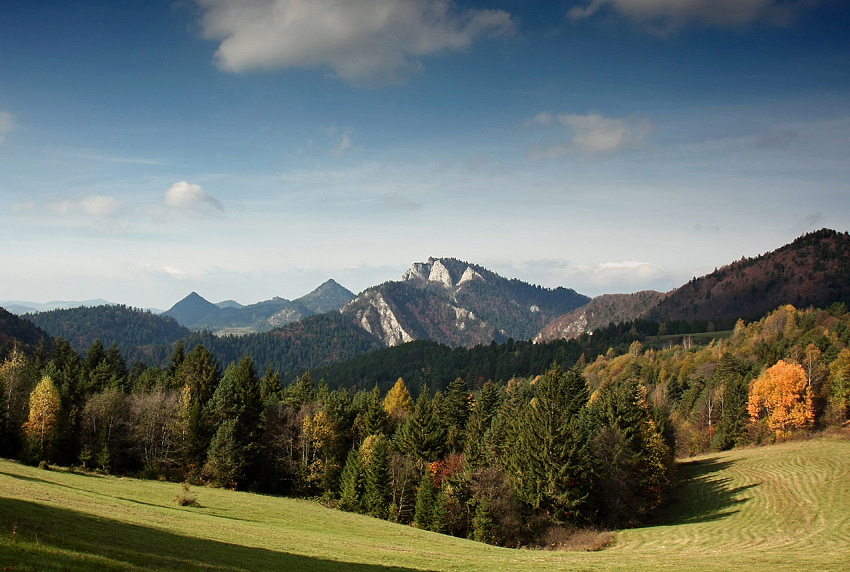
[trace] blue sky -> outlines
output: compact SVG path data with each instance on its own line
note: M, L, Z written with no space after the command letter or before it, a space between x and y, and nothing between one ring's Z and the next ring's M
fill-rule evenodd
M850 229L850 7L840 0L572 0L555 2L411 0L221 0L49 2L6 0L0 18L0 300L106 299L135 306L166 309L193 290L213 301L232 298L246 304L277 296L296 298L331 277L355 292L401 275L412 262L449 255L483 265L503 275L550 287L567 286L589 295L649 289L667 290L742 256L757 256L816 228Z

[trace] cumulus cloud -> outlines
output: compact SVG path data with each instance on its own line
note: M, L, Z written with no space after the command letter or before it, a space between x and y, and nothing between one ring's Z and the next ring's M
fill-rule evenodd
M647 137L655 130L655 126L650 120L643 118L611 118L592 113L587 115L569 114L554 115L548 112L543 112L526 122L526 125L548 125L559 124L571 133L572 139L565 143L558 143L533 149L530 156L534 159L549 159L572 153L577 153L587 156L597 157L611 155L623 150L638 148L645 145Z
M224 213L224 208L220 200L208 194L206 190L199 185L182 181L173 184L166 192L165 197L165 204L170 207L184 211L194 215L203 214Z
M586 5L573 7L567 14L570 19L577 20L587 18L602 12L610 11L624 16L637 24L659 33L674 32L691 25L697 26L735 28L745 27L758 22L773 25L788 25L798 12L817 2L819 0L799 0L795 1L771 0L591 0Z
M71 201L69 200L51 203L50 202L49 207L53 212L64 215L75 213L79 213L94 217L109 217L114 215L120 211L122 204L120 201L112 197L99 195L91 195L77 201Z
M216 53L216 62L221 69L232 72L279 69L329 67L343 80L354 82L399 82L422 68L417 58L447 50L462 50L482 36L506 34L513 30L512 16L501 10L459 10L448 0L196 0L203 12L201 24L204 36L221 42Z
M14 129L15 124L13 114L0 110L0 143L3 143L6 135Z
M622 261L618 262L607 262L590 266L571 266L559 270L557 274L564 283L580 292L590 292L594 295L601 293L629 293L647 289L666 291L680 283L681 278L653 263L640 261Z

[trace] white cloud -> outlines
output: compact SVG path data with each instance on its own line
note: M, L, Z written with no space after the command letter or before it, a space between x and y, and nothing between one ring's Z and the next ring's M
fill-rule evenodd
M195 0L204 12L201 24L205 37L222 41L215 55L218 66L224 70L234 72L268 69L310 68L328 66L343 80L355 82L399 82L422 67L417 58L446 50L462 50L482 35L510 33L514 28L509 13L499 10L457 10L450 0Z
M817 2L819 0L801 0L793 1L771 0L591 0L584 6L576 6L569 10L568 17L574 20L586 18L607 10L619 13L637 24L659 33L667 33L676 31L690 25L714 27L741 28L759 22L775 25L786 25L791 22L797 13Z
M556 116L548 112L542 112L530 120L526 121L526 125L550 125L557 122L570 131L572 138L568 143L558 143L533 149L530 156L534 159L549 159L572 153L577 153L587 156L597 157L610 155L623 150L644 147L648 135L655 131L655 125L648 119L635 117L625 118L611 118L592 113L587 115L569 114L560 114Z
M191 214L209 214L218 212L223 213L224 209L223 205L220 200L210 195L199 185L182 181L173 184L165 193L165 204L170 207L182 210Z
M51 203L47 206L54 212L64 215L68 214L79 213L95 217L109 217L119 212L122 207L122 202L112 197L100 195L91 195L77 201L71 201L69 200Z
M668 290L680 284L681 278L674 275L660 266L650 262L634 261L623 261L619 262L607 262L590 266L574 266L563 268L556 272L561 281L580 292L603 293L630 293L647 289Z
M0 110L0 143L3 143L6 135L14 129L15 125L14 116L10 113Z

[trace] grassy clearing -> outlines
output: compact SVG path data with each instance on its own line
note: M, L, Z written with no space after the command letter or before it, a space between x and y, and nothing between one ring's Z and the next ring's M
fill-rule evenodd
M183 488L178 484L46 471L0 460L0 570L55 570L59 571L122 570L278 570L362 572L373 571L520 571L695 570L847 570L850 565L850 440L834 437L694 458L680 467L684 483L677 493L677 502L652 526L617 532L612 546L599 552L560 552L501 549L324 508L313 502L202 488L191 488L199 507L180 507L174 501Z

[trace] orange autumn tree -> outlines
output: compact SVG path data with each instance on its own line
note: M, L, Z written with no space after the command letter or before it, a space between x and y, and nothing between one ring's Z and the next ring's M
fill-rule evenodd
M809 385L805 370L801 365L780 360L773 366L767 369L751 384L748 406L748 411L753 421L766 418L769 428L776 432L777 438L787 436L792 430L809 427L813 424L815 416L813 401L813 393Z

